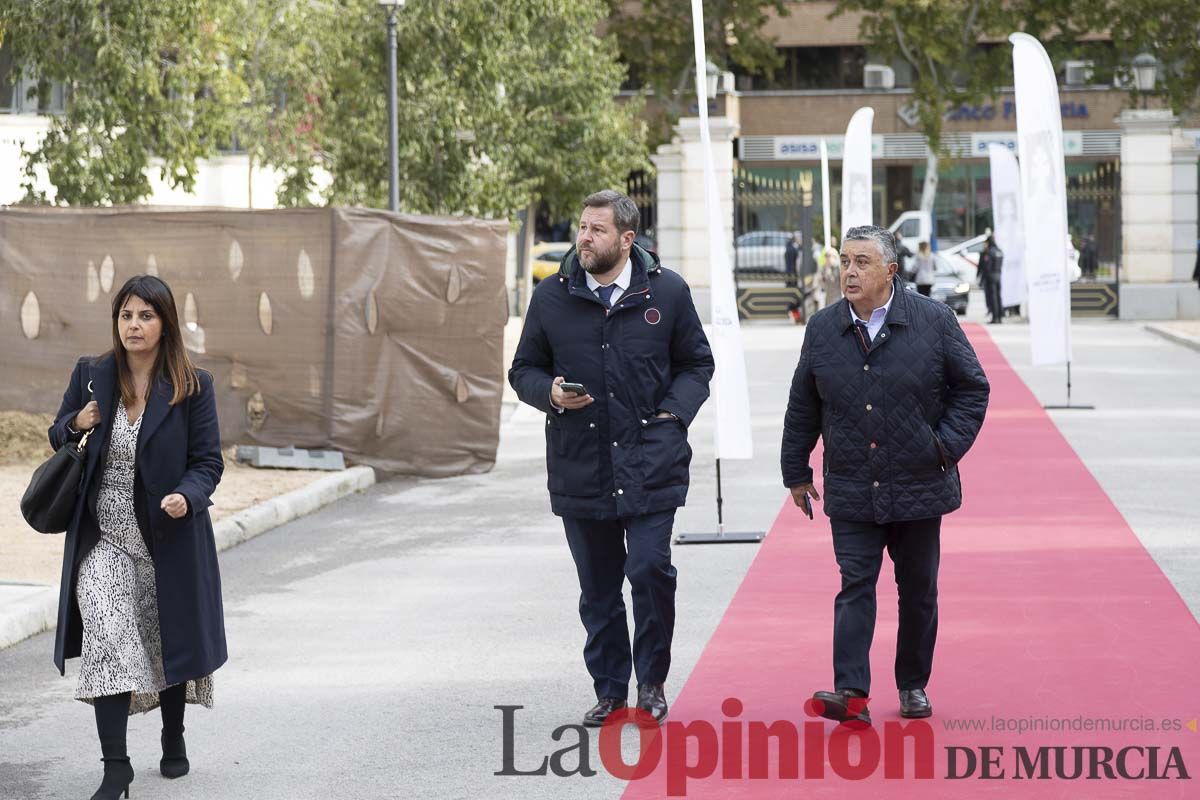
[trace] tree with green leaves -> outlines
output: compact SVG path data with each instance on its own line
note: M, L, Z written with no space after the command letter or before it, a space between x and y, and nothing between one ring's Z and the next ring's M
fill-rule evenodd
M513 0L499 5L489 0L411 0L398 17L399 135L401 207L417 211L504 215L544 199L555 215L574 210L583 197L600 186L621 186L629 172L646 164L644 123L640 122L638 104L619 104L615 96L625 73L611 40L594 35L607 9L600 0ZM359 0L346 7L333 22L329 40L337 50L329 76L331 90L321 100L320 115L326 118L320 149L309 162L294 161L285 168L314 180L320 166L333 176L325 197L340 204L382 204L386 198L386 113L387 87L383 18L373 0Z
M233 78L223 63L220 23L226 0L129 0L119 3L99 3L94 0L1 0L0 26L16 72L36 75L42 82L38 91L48 91L50 80L65 84L66 112L54 118L42 143L27 156L25 185L33 202L48 200L34 189L35 175L43 169L55 188L54 202L75 205L134 202L150 194L151 158L161 159L161 175L172 186L190 190L195 182L197 160L211 155L230 133L228 109L233 97Z
M930 150L921 200L921 211L932 212L937 186L939 157L945 155L941 141L944 118L949 110L960 105L978 103L1004 85L1011 85L1011 54L1008 47L980 47L980 41L1002 42L1013 29L1014 17L1011 4L978 0L839 0L833 16L851 11L866 12L860 25L860 35L874 57L887 63L900 58L911 67L913 78L912 106Z
M653 95L661 114L655 122L655 132L660 140L669 139L671 128L696 100L695 90L693 29L690 0L643 0L639 3L609 0L611 8L607 31L617 41L622 59L629 67L632 82ZM788 16L790 4L784 0L703 0L706 57L722 70L739 68L742 72L771 75L783 62L773 40L764 35L763 30L771 15Z
M68 86L68 111L52 123L50 136L28 158L28 172L46 168L60 204L134 203L151 193L147 171L156 156L172 184L191 189L198 159L213 155L235 135L255 163L283 173L280 202L299 206L316 196L329 203L385 206L387 195L387 93L385 16L375 0L134 0L117 4L95 0L34 0L0 0L0 25L18 68ZM410 0L399 13L399 149L403 211L504 216L544 199L558 215L601 186L620 186L630 171L646 165L645 130L638 103L619 103L615 96L625 74L612 39L595 36L609 9L603 0Z

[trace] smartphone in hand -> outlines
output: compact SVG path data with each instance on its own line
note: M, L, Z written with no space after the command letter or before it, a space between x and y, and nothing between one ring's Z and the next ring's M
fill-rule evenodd
M588 393L584 385L580 383L564 382L559 386L563 392L569 392L581 397L588 394Z
M811 521L814 517L810 496L806 493L802 497L802 509Z

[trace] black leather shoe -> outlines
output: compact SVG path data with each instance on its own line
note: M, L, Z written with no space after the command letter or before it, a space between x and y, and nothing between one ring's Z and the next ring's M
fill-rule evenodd
M638 686L638 708L650 714L656 723L661 725L668 715L668 705L665 698L664 684Z
M901 717L912 719L929 717L932 713L932 707L926 693L923 689L899 690Z
M585 713L582 724L586 727L601 727L612 712L626 707L628 702L624 699L607 697L599 699L595 706Z
M866 693L856 689L841 689L831 692L821 691L815 692L812 699L815 709L822 717L838 722L849 722L856 721L870 725L871 721L868 708L865 703L851 703L851 699L867 699ZM858 710L858 714L852 713L851 706Z

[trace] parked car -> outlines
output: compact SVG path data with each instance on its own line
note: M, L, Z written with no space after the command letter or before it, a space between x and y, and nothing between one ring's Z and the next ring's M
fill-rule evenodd
M960 271L974 279L978 266L979 256L983 249L987 238L986 234L968 239L946 248L940 250L939 254L943 256Z
M532 266L531 271L533 283L536 284L541 280L558 272L562 259L573 245L569 242L542 242L534 245L531 254Z
M940 254L945 256L960 270L970 270L965 273L975 280L978 267L979 256L986 244L987 233L961 242L953 246L940 251ZM1077 281L1081 278L1082 272L1079 263L1079 251L1071 244L1068 251L1069 267L1072 282Z
M935 276L931 291L931 297L947 304L960 316L967 314L971 285L966 273L940 253L933 253ZM913 292L917 292L917 285L905 279L905 288Z
M785 253L787 244L791 239L791 234L783 231L755 231L740 235L735 240L735 272L743 273L748 272L785 272Z
M735 241L735 273L764 273L777 272L782 276L786 270L785 256L787 245L791 240L793 234L783 231L756 231L739 235ZM813 263L820 265L822 250L819 244L812 242ZM797 270L801 267L798 259Z

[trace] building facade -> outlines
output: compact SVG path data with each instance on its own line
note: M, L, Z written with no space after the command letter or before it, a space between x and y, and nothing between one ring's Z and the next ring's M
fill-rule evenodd
M874 221L887 226L906 211L919 209L929 152L912 104L912 77L905 64L877 59L859 37L860 14L828 19L836 4L819 0L791 4L791 16L770 19L765 32L773 37L785 63L773 76L735 75L732 90L710 102L710 111L737 132L733 140L733 241L743 243L750 232L796 230L799 226L801 187L811 185L817 214L807 217L817 239L821 229L820 141L825 139L830 153L832 229L839 231L841 142L850 118L861 106L873 107ZM1069 227L1076 248L1090 241L1099 262L1097 280L1123 285L1147 281L1172 285L1171 296L1140 311L1143 316L1200 316L1200 297L1189 283L1197 249L1196 208L1198 175L1194 153L1200 145L1200 117L1177 119L1160 110L1161 128L1174 138L1147 158L1171 163L1151 175L1141 160L1137 181L1122 180L1122 153L1130 152L1129 136L1146 132L1145 126L1125 124L1132 106L1129 90L1095 82L1086 61L1058 64L1066 165ZM950 157L941 159L934 215L936 243L942 247L983 234L993 227L987 145L996 141L1016 150L1016 101L1010 86L981 103L949 110L944 120L943 145ZM1121 209L1145 194L1172 198L1168 227L1149 229ZM1166 268L1147 271L1146 264L1168 262Z

